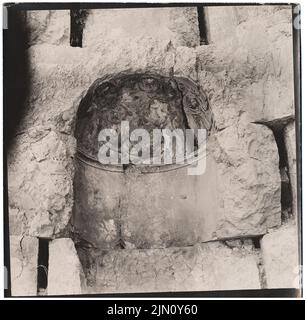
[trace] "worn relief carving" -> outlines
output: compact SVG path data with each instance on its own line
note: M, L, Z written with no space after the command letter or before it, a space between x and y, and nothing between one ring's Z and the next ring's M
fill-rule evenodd
M81 103L78 113L78 118L76 130L76 136L78 143L78 150L80 154L92 160L97 160L98 148L98 135L101 130L107 128L116 130L120 134L120 126L122 121L129 121L130 131L140 128L146 129L152 137L153 129L180 129L184 130L188 128L195 129L206 129L209 133L213 126L213 116L206 96L197 86L194 82L186 78L166 77L154 74L132 74L130 75L121 75L106 79L100 79L96 80Z

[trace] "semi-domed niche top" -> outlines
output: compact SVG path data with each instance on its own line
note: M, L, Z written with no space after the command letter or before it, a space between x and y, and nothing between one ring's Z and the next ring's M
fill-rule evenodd
M137 128L146 129L152 136L152 130L155 129L206 129L209 133L213 126L213 116L207 98L194 82L188 79L180 77L167 77L154 74L121 74L116 76L96 80L89 89L86 95L81 101L77 116L77 121L75 135L77 139L79 153L89 159L97 162L99 145L98 140L98 135L102 129L115 129L120 135L121 121L129 121L130 132Z

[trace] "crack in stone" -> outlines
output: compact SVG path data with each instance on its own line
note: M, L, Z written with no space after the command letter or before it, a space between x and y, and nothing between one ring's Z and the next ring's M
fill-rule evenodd
M267 278L263 261L262 253L260 248L258 249L256 249L257 261L257 265L259 276L259 280L261 288L262 289L266 289L267 287Z
M26 256L24 255L22 243L25 237L25 236L24 234L20 240L19 244L20 250L22 257L21 270L17 277L16 277L17 279L21 277L22 274L26 263L25 262Z

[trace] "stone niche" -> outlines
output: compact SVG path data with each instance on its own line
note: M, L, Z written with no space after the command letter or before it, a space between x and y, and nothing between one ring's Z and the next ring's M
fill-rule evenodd
M224 160L228 155L222 150L223 136L217 129L211 107L206 96L192 80L180 77L167 77L155 74L134 74L112 75L95 81L81 101L78 110L75 131L77 142L76 167L74 183L75 200L73 216L71 220L72 234L89 287L95 292L102 290L98 279L104 272L103 268L99 271L100 260L106 252L123 249L154 249L186 247L213 240L230 238L258 236L266 232L267 228L275 226L279 223L280 207L262 208L267 204L259 202L251 209L247 207L250 201L257 201L257 195L251 198L250 188L255 188L257 168L250 158L243 168L240 164L226 164ZM130 129L145 128L151 136L154 129L206 129L206 169L201 175L188 175L188 170L199 162L195 155L192 163L155 165L150 163L137 165L129 163L125 165L115 164L101 164L98 160L99 143L98 138L100 130L112 128L120 133L120 121L129 121ZM229 166L235 166L242 176L249 169L249 185L244 181L224 181L228 178L224 172ZM233 196L246 203L236 205L232 200L232 196L224 187L223 183L243 184L244 191ZM268 191L272 197L279 200L279 188L271 185ZM254 141L256 133L247 138L252 145L254 155L258 151ZM271 133L263 126L260 131L268 139ZM232 131L230 144L234 143L234 133ZM242 199L242 192L247 192L247 198ZM228 203L231 207L231 211L227 210ZM195 142L194 149L198 148Z
M217 187L215 183L215 161L208 156L206 172L200 176L188 175L188 166L194 166L195 163L148 165L101 165L98 161L98 135L101 129L110 128L120 132L121 121L129 121L130 131L140 128L146 129L152 137L153 129L206 129L210 135L214 132L213 115L206 97L193 82L185 78L166 77L154 74L132 74L97 80L92 86L79 106L75 135L77 139L77 164L75 182L75 211L73 217L74 232L82 239L101 249L130 248L161 248L175 246L185 246L213 238L214 226L206 218L210 216L218 216ZM160 152L162 164L164 153L164 148ZM142 148L152 148L151 144ZM194 156L194 162L198 161Z

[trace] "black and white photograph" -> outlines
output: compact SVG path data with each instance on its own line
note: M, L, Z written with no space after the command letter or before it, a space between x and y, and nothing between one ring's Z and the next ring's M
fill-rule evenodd
M129 296L208 296L227 297L237 291L240 298L249 293L256 298L274 294L278 297L302 298L301 118L300 7L297 3L134 3L3 3L3 215L4 289L8 298L24 298Z

